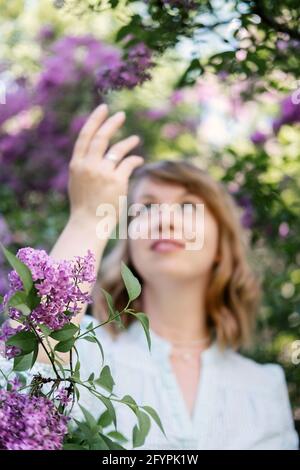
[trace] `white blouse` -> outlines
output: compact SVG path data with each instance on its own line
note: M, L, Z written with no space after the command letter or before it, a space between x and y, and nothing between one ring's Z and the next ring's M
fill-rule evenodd
M150 405L156 410L162 422L167 438L161 431L155 422L151 420L151 428L143 446L137 449L195 449L199 450L210 449L298 449L298 437L294 427L292 415L284 373L281 366L274 364L261 365L229 349L222 352L215 341L205 351L201 352L201 373L196 398L193 416L190 416L180 388L168 357L171 347L170 343L150 329L152 346L150 353L142 326L137 320L114 340L104 326L95 330L105 352L105 363L109 365L115 382L114 393L120 397L130 394L139 405ZM99 376L102 361L101 354L96 344L81 340L77 344L81 362L81 375L84 380L93 372ZM132 429L137 422L134 413L125 404L117 404L117 429L130 440L124 447L130 449ZM105 410L104 405L82 389L80 402L96 417ZM41 364L37 364L31 372L44 368ZM78 408L72 411L75 415L80 413Z

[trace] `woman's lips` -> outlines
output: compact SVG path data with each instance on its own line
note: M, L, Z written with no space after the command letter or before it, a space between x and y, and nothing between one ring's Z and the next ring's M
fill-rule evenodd
M151 250L155 251L156 252L170 252L179 250L184 248L185 244L184 243L177 240L165 239L159 239L161 240L156 240L151 246Z

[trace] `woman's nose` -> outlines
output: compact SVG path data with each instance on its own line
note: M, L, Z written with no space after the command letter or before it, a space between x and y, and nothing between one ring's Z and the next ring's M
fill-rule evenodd
M174 218L176 215L169 207L165 206L161 206L156 210L156 214L154 216L155 220L155 224L157 227L160 233L167 230L174 230Z

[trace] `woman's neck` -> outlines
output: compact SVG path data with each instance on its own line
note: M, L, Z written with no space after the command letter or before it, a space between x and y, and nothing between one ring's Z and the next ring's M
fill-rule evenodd
M144 283L142 294L143 311L148 315L151 329L159 335L171 341L191 341L206 338L209 334L206 323L205 300L205 295L206 283L198 279L196 281L189 280L186 282L172 280L162 284L151 283Z

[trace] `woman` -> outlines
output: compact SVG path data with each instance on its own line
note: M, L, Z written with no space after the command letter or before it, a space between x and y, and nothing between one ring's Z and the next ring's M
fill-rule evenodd
M258 284L248 265L235 206L223 187L193 165L185 162L160 162L143 165L143 158L134 155L124 158L139 142L138 136L132 136L109 147L109 142L124 122L124 112L108 118L107 105L101 105L92 114L80 133L70 165L69 195L71 208L69 221L51 252L54 258L71 258L75 255L84 255L89 248L96 255L97 269L101 265L100 280L95 289L94 315L103 318L104 307L100 294L100 286L106 288L113 296L116 307L123 308L127 301L120 275L121 259L132 269L142 284L142 294L133 307L146 313L149 317L152 349L150 353L140 324L127 318L127 329L115 335L102 327L98 329L100 340L104 343L106 358L112 369L118 395L131 394L138 403L154 406L162 421L167 437L153 424L143 447L149 449L297 449L298 439L294 429L283 369L275 364L260 365L235 351L248 342L259 297ZM96 215L98 206L105 203L118 210L120 197L128 194L128 204L141 203L145 209L129 219L128 231L140 231L145 237L122 239L102 262L104 249L115 225L113 218L105 220L109 227L105 233L95 229L100 220ZM94 343L82 341L80 349L81 361L86 376L99 370L101 359ZM123 405L118 411L118 429L128 437L135 422L134 414ZM152 210L153 204L177 204L177 223L170 216L166 223L170 234L166 237L165 214L162 209ZM196 223L196 232L189 228L181 238L176 237L178 221ZM196 220L196 207L204 207L204 220ZM149 236L149 219L159 236L154 239ZM204 240L197 240L200 227L204 227ZM100 410L90 403L90 410L97 416ZM192 248L193 235L199 246ZM83 310L76 320L80 322L84 314ZM187 206L195 208L186 212L182 210ZM132 175L128 191L128 181Z

